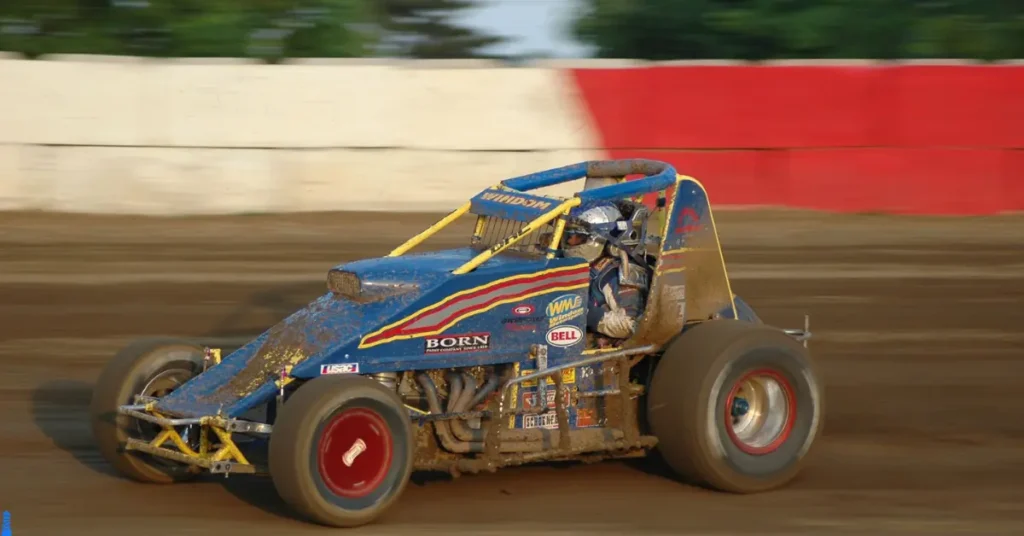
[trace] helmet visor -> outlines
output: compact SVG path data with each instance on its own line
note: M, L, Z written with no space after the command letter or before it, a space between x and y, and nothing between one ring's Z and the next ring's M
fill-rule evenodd
M563 238L564 245L568 247L580 245L586 242L588 238L588 234L584 231L580 229L566 229Z

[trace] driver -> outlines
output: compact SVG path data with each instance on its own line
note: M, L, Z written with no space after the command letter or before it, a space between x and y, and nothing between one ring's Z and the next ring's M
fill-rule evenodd
M622 246L631 247L639 242L631 225L613 203L591 207L578 214L576 218L589 224L591 231L578 224L570 223L566 226L563 250L566 256L585 258L590 264L590 283L587 325L588 331L596 335L597 345L602 348L613 346L632 335L635 331L637 318L642 314L649 283L646 269L630 258L626 251L610 243L602 234L613 236Z

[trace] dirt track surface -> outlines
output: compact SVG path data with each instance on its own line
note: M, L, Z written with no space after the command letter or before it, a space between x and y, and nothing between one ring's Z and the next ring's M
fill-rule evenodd
M825 432L802 477L787 489L755 496L731 496L685 486L659 474L656 464L613 462L591 465L525 467L456 479L418 478L384 520L351 534L522 534L812 534L1024 534L1024 405L1024 218L942 219L824 216L804 213L732 212L717 215L735 291L749 300L767 322L786 327L800 327L805 311L812 315L813 350L825 373L827 404ZM85 415L94 379L113 351L132 338L162 334L193 336L225 346L258 332L322 292L324 272L336 262L381 254L427 225L434 217L372 215L363 224L350 215L258 216L186 220L23 215L0 215L0 411L0 510L11 511L13 535L44 534L323 534L323 529L292 519L267 479L232 476L176 486L144 486L115 477L93 448Z

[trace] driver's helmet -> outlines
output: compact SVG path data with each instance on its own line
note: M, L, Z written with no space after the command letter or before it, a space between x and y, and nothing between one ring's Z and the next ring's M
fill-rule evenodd
M600 257L607 242L605 238L591 232L577 224L572 223L572 218L564 230L563 243L563 251L566 256L584 258L590 263ZM578 213L570 213L570 217L587 222L590 226L605 233L614 235L614 231L619 228L619 224L623 219L623 215L613 203L609 203L578 209Z

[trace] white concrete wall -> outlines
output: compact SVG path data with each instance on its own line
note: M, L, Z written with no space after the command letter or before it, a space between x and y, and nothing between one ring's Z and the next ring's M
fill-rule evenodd
M267 66L239 60L196 62L94 57L56 57L32 61L0 57L0 210L44 210L74 212L164 214L206 214L280 211L365 210L449 210L476 192L505 178L599 157L599 143L567 76L554 67L499 67L440 62L386 63L319 61ZM570 186L552 189L557 193L572 192Z

